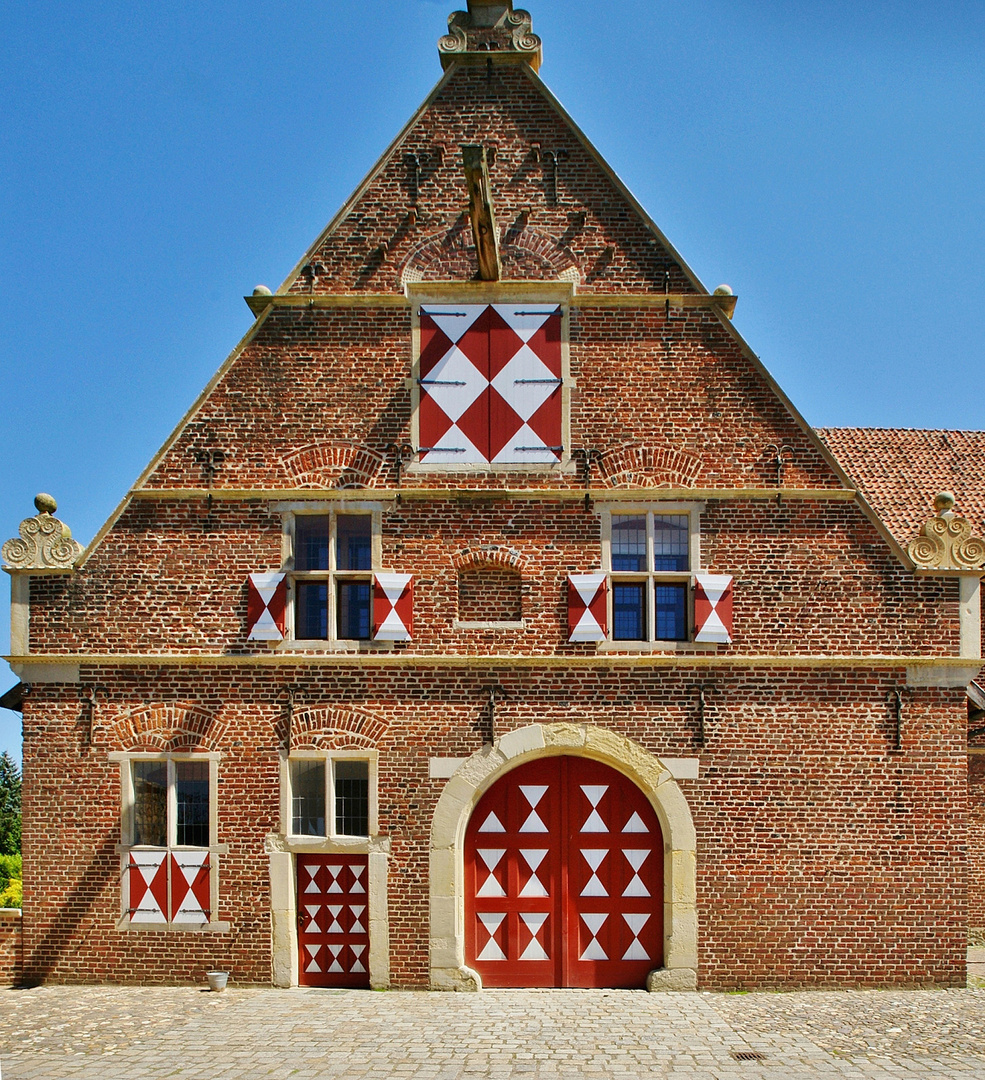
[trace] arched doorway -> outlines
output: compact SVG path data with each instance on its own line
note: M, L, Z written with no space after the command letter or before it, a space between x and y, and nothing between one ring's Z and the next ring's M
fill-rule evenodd
M661 826L647 797L632 780L607 764L586 757L561 755L533 759L507 772L485 792L471 815L465 837L465 963L478 972L485 986L538 987L646 987L649 972L663 965L663 840Z

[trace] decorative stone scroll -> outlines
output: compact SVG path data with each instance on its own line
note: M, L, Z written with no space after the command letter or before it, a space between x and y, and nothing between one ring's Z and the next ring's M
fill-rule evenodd
M468 12L456 11L448 18L449 32L437 42L443 68L448 68L460 55L468 53L481 53L488 56L505 55L511 58L517 57L526 61L536 70L540 67L542 56L542 43L540 38L532 32L532 21L529 12L520 9L514 10L512 0L468 0Z
M49 495L41 493L36 496L34 502L39 513L34 517L26 519L19 526L19 537L8 540L0 550L5 570L42 572L59 571L70 571L83 552L82 546L72 538L70 528L52 515L57 508L56 501Z
M966 518L957 516L953 510L955 499L952 493L944 491L938 494L933 503L938 514L923 525L920 535L908 545L907 553L918 569L957 570L972 570L985 569L985 540L972 535L972 525Z

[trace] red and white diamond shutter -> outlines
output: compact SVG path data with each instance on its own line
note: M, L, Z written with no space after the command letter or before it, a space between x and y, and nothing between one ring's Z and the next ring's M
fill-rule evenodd
M286 575L282 573L252 573L248 579L248 640L269 640L278 641L284 639L286 623Z
M591 574L571 574L568 578L568 616L569 642L597 642L607 640L607 578L605 573L593 573Z
M562 455L562 378L561 311L558 305L496 304L420 308L419 411L420 461L435 464L504 463L555 464Z
M732 639L732 622L733 608L732 575L699 575L695 576L695 641L728 644Z
M184 850L172 852L162 850L130 851L128 858L128 912L131 923L201 924L211 922L211 861L209 852L202 850Z
M318 855L297 856L297 885L299 964L299 985L309 986L365 988L369 986L368 955L369 950L368 859L366 855Z
M374 576L373 627L374 640L408 641L412 639L413 605L412 575L406 574L379 573Z
M471 817L466 837L466 957L488 986L566 986L643 987L650 970L661 966L663 930L663 842L659 824L646 796L626 777L602 763L573 756L537 760L513 770L486 793Z

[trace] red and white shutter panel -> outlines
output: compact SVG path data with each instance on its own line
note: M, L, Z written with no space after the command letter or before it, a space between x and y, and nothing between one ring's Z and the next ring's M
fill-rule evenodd
M127 871L128 912L131 923L166 923L168 919L168 853L162 850L150 851L139 850L129 852Z
M255 573L248 576L248 640L267 640L278 641L284 639L286 623L286 575L282 573Z
M404 574L381 573L374 576L374 590L373 613L374 631L373 636L375 640L408 641L412 639L413 601L412 575Z
M170 854L171 892L171 922L181 924L199 924L209 922L211 914L210 881L210 853L206 851L181 850Z
M466 305L420 309L419 432L421 461L436 463L555 463L561 456L561 314L558 305Z
M607 640L607 578L605 573L593 573L591 574L570 574L568 580L568 610L569 642L597 642Z
M733 608L732 575L702 575L698 574L695 579L695 642L730 643L732 639L732 614Z

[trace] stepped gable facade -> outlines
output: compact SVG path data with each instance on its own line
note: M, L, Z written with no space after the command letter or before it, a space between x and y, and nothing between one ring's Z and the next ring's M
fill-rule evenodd
M966 687L981 665L979 601L965 568L921 566L771 379L732 325L732 290L705 288L539 79L541 47L528 15L505 0L469 0L438 45L443 74L433 92L280 288L247 297L256 321L98 535L80 552L46 497L2 552L13 584L12 655L24 717L24 977L36 981L186 982L223 969L235 984L478 989L484 986L646 986L659 989L964 984L967 923Z

